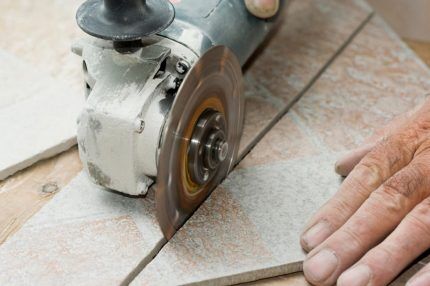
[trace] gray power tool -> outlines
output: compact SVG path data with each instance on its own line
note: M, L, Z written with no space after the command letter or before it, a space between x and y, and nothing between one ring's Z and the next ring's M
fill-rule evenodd
M173 1L157 0L89 0L79 8L76 16L78 25L92 37L81 41L73 50L83 57L83 67L87 92L86 104L78 120L78 138L79 152L86 171L94 182L107 188L133 196L144 195L155 182L157 218L165 235L168 240L230 171L236 162L244 117L244 99L241 67L264 40L278 17L259 19L248 12L242 0L179 0Z

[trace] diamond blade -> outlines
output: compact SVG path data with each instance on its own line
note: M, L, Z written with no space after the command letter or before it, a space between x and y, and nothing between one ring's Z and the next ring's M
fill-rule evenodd
M160 147L156 192L156 208L158 221L166 238L170 239L212 191L227 175L234 165L236 160L243 126L244 106L242 73L240 65L234 54L225 47L219 46L213 48L204 54L188 73L175 98L163 132L162 143ZM205 124L199 124L207 114L222 117L223 124L208 126L207 133L222 134L223 144L221 160L215 169L207 168L202 162L201 166L204 172L212 172L205 182L194 180L191 172L189 160L196 160L194 156L190 156L190 146L194 133L205 134L196 128L204 128ZM199 154L203 155L204 143ZM217 126L222 126L223 130L216 130ZM215 118L206 122L216 122ZM206 156L212 155L204 151Z

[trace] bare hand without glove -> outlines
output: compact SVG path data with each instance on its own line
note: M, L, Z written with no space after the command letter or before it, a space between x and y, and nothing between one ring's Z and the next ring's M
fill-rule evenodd
M301 239L302 246L305 250L310 251L304 263L304 272L307 280L316 285L331 285L337 283L342 286L375 285L386 285L393 279L411 262L430 247L430 99L419 109L396 119L376 135L363 147L351 152L337 162L335 170L342 175L348 175L335 195L310 220ZM411 286L430 285L430 266L429 265L409 281Z

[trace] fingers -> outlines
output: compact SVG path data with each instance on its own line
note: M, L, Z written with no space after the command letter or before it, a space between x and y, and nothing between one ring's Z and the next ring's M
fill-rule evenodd
M428 264L410 279L406 285L407 286L425 286L430 285L430 264Z
M259 18L269 18L275 15L279 9L279 1L281 0L245 0L245 4L250 13Z
M352 285L356 286L367 285L386 285L391 281L409 264L417 257L430 247L430 199L428 198L410 212L391 235L385 239L381 244L371 250L356 264L340 276L337 282L337 286L347 286ZM426 284L421 285L430 285L430 275L428 275Z
M349 152L342 157L337 161L335 165L335 169L336 173L342 176L347 176L352 170L361 160L365 155L366 155L375 147L376 143L372 143L374 144L367 144L361 147L355 149Z
M353 264L369 250L387 236L396 226L413 208L427 197L430 190L430 179L428 175L430 168L421 161L413 161L408 165L384 183L375 191L369 197L357 211L343 226L320 245L309 253L308 257L304 263L304 270L306 278L312 283L318 285L330 285L334 283L342 272ZM364 278L367 270L362 267L357 269Z
M368 197L375 190L386 180L410 162L413 156L413 148L410 148L400 140L390 137L377 144L361 161L345 180L338 191L333 198L328 201L313 217L308 224L301 238L301 242L302 246L305 250L309 251L321 243L348 220Z

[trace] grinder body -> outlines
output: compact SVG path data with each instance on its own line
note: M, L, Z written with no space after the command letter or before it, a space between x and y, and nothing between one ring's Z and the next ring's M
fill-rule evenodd
M116 41L102 40L94 38L80 42L73 50L83 57L84 72L88 98L84 109L78 121L78 141L81 158L89 176L98 184L113 190L131 195L141 195L146 193L149 186L153 184L158 174L159 156L165 126L174 97L188 71L207 51L216 46L224 46L233 52L242 66L267 36L279 15L265 20L257 18L248 12L243 1L219 0L183 0L174 2L175 17L172 23L165 29L157 34L141 38L142 46L135 50L125 53L117 48ZM285 6L285 1L281 1L281 6Z
M212 47L220 45L228 47L237 57L242 66L265 39L270 32L280 16L280 13L269 19L259 19L248 12L243 0L181 0L174 4L176 14L175 19L170 26L159 34L187 46L197 54L202 55ZM286 5L287 1L281 1L280 6L280 12Z
M145 195L151 185L156 184L156 212L162 231L168 240L230 171L236 162L243 127L244 109L243 85L241 67L269 34L281 13L269 19L260 19L250 14L242 0L172 0L173 5L166 0L88 0L77 10L77 24L92 37L79 41L72 50L82 57L87 100L78 120L78 140L79 152L84 168L92 181L105 188L133 196ZM281 1L280 12L287 5L288 1Z

